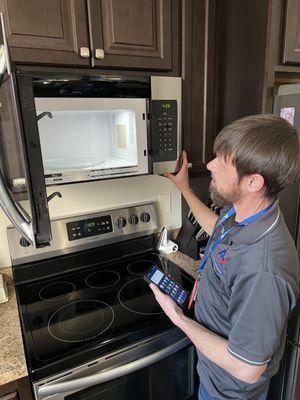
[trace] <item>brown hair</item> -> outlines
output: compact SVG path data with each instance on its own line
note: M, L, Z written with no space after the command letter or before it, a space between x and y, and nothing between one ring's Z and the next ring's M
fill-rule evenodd
M299 136L297 131L291 124L281 117L270 114L262 114L242 118L232 123L221 130L214 143L214 152L219 154L227 159L232 157L232 161L236 168L239 178L256 173L262 175L265 181L265 195L270 198L276 197L276 195L290 183L297 181L300 176L300 149Z

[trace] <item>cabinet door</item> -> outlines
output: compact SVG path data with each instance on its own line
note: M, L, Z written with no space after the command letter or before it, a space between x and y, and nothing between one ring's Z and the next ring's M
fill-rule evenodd
M19 397L17 392L13 392L13 393L8 394L0 397L0 400L19 400Z
M6 34L10 48L13 61L20 64L37 64L87 66L89 65L89 58L82 58L79 50L83 47L89 48L86 9L86 4L84 0L1 0L0 5L1 9L4 13L6 25Z
M182 113L183 147L187 152L189 160L192 164L191 174L196 174L206 171L206 163L212 159L212 152L213 140L216 134L216 120L215 99L216 81L217 55L215 39L216 33L215 31L219 25L216 15L216 1L184 0L183 5L184 30L183 32L184 48L182 73L183 79L183 104Z
M89 23L93 66L100 66L122 68L132 68L162 70L171 70L172 66L171 59L171 0L88 0L88 5Z
M299 0L287 0L286 7L285 32L284 40L284 44L283 63L300 63L300 4Z

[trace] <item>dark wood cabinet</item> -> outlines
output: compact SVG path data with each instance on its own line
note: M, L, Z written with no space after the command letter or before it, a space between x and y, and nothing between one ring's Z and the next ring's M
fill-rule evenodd
M175 53L178 46L178 30L179 0L0 0L0 10L4 12L8 42L10 46L12 59L16 64L69 66L82 67L95 67L170 71L177 68L172 53L173 45Z
M248 0L227 0L219 3L220 11L223 17L221 22L223 31L220 52L221 61L219 68L219 89L217 97L219 102L218 130L234 120L247 115L262 113L272 113L273 109L274 88L277 84L300 82L300 65L296 65L300 60L300 0L262 0L258 1Z
M284 44L283 59L283 63L300 63L300 4L299 0L287 0L286 5L285 21L284 32Z
M1 0L1 9L4 13L6 28L6 34L10 47L12 59L15 63L22 64L64 65L77 66L89 66L89 59L81 57L80 53L84 48L89 49L89 40L86 22L87 20L85 0Z
M0 387L0 400L33 400L33 399L30 382L28 377L25 377L18 380L7 383L1 386Z
M118 67L127 68L171 70L172 66L171 53L171 32L171 16L172 12L171 8L172 4L171 0L88 0L88 9L90 34L93 66Z
M10 393L0 397L0 400L19 400L19 397L17 392L12 392L14 393Z
M196 0L185 0L183 3L183 60L182 64L183 92L182 118L183 124L183 147L187 152L189 161L192 163L191 175L197 174L206 171L206 163L212 159L213 140L216 135L216 128L217 114L216 103L218 52L218 40L219 34L218 30L220 25L217 4L217 0L202 1Z
M234 120L247 115L256 114L266 111L265 103L266 95L266 87L269 74L269 63L271 55L269 51L270 47L270 29L271 29L269 17L270 9L270 0L264 0L256 1L248 0L229 0L219 4L223 18L222 22L223 26L223 32L220 52L220 56L222 60L220 64L220 81L218 97L220 114L219 129L223 127Z

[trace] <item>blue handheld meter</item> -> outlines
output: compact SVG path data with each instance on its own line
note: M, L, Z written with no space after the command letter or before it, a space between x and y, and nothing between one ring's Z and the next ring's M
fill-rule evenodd
M155 266L152 266L150 270L146 274L144 278L148 283L152 283L156 284L159 289L164 293L171 297L179 306L183 308L188 298L188 292L179 285L169 276L165 274Z

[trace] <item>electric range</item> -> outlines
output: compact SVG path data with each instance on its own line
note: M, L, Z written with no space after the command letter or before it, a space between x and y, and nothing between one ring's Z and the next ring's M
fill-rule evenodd
M158 224L155 206L151 204L126 209L54 221L52 231L54 235L53 247L46 249L15 248L17 233L13 228L8 234L11 252L14 256L13 269L29 373L35 389L35 396L39 399L45 398L66 399L65 394L73 393L75 389L67 389L57 386L48 393L46 386L54 380L59 385L71 379L77 382L75 399L79 398L78 390L90 390L90 386L74 380L103 370L108 360L120 354L127 354L124 360L117 363L118 367L136 359L138 355L133 355L133 349L139 348L139 360L141 356L141 349L145 347L144 359L167 346L174 348L170 355L189 345L189 341L182 332L175 328L157 303L148 284L143 278L146 272L154 265L173 277L184 289L191 290L192 280L180 268L168 261L156 251L157 235L160 228ZM193 364L192 349L184 356ZM59 392L64 392L63 397L50 397ZM127 222L134 221L136 216L140 225ZM142 222L141 216L145 216L145 212L149 216ZM109 370L118 371L115 366ZM96 383L108 381L102 379ZM193 368L189 365L188 370Z

